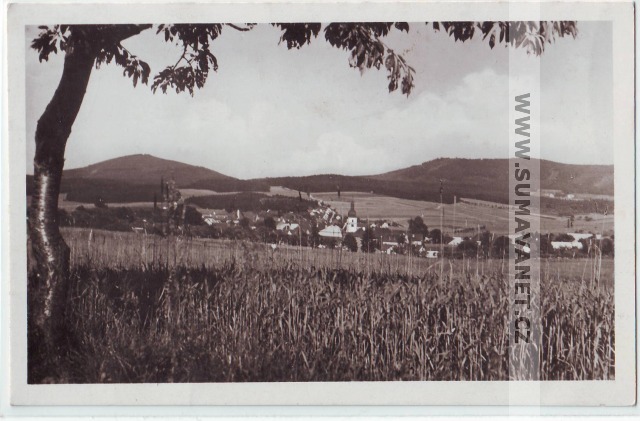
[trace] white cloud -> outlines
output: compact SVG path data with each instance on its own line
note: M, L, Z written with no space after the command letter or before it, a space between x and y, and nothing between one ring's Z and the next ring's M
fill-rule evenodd
M307 174L330 173L347 174L351 173L370 174L378 173L385 163L387 156L387 150L373 147L365 142L359 141L350 136L340 132L324 133L313 139L308 147L289 153L285 150L280 153L275 151L274 156L283 158L294 173Z
M411 99L406 107L388 110L378 119L361 128L360 136L370 139L370 144L381 146L392 144L393 148L387 159L397 166L409 163L415 164L442 156L475 157L490 157L499 156L505 151L507 135L508 97L505 89L506 77L498 75L491 70L486 69L465 77L460 85L440 95L429 91L424 91L415 98Z
M146 153L207 167L240 178L336 172L347 174L372 174L417 164L438 157L502 157L508 153L508 57L503 51L490 50L481 42L458 44L447 37L418 31L412 34L408 59L417 69L416 89L408 99L397 92L388 94L386 72L372 70L362 74L348 67L348 53L332 48L321 38L301 50L288 51L283 45L277 46L278 32L270 26L260 26L250 33L226 32L214 46L221 68L193 98L186 94L152 94L146 85L134 89L118 67L108 65L93 73L86 96L67 147L67 167L76 167L131 153ZM612 149L608 140L612 128L610 56L604 55L611 37L591 35L604 30L596 23L580 28L584 38L549 46L541 63L543 74L542 117L543 158L579 163L612 162ZM31 51L27 54L27 162L33 160L35 124L55 89L61 71L62 57L52 57L48 63L38 63L37 54ZM153 72L174 61L174 47L159 41L150 33L132 38L129 47L151 63Z

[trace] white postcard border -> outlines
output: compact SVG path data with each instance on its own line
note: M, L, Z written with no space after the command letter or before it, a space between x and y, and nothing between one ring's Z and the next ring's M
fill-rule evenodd
M177 384L26 385L26 285L25 158L25 144L24 25L56 22L83 23L225 21L231 22L318 21L342 20L346 21L443 20L526 20L526 5L517 9L523 16L509 15L507 4L489 3L476 4L452 3L397 3L340 4L220 4L212 5L194 4L132 5L11 4L8 13L8 97L9 139L3 143L3 204L3 243L2 286L3 298L9 296L11 405L505 405L510 404L531 405L530 396L539 394L543 405L632 405L636 397L636 349L635 266L635 197L634 100L633 90L634 30L633 5L629 3L544 3L540 9L542 19L613 20L615 195L616 266L615 270L616 368L615 381L520 382L516 388L508 382L404 382Z

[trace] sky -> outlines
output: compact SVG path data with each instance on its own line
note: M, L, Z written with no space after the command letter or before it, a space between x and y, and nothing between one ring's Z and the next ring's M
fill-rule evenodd
M383 41L402 54L416 71L415 87L410 96L388 92L387 71L371 69L363 73L348 66L349 53L330 46L321 35L299 50L289 50L279 42L279 30L263 23L247 33L227 28L211 46L220 66L217 73L211 72L205 87L194 94L152 93L149 86L139 85L135 89L115 63L93 70L84 101L67 144L65 168L76 168L124 155L144 153L201 166L241 179L275 176L291 176L331 173L367 175L399 169L441 157L482 158L506 158L509 150L509 50L501 45L491 50L479 37L463 44L420 24L413 24L408 35L395 33ZM510 56L541 70L541 158L560 162L580 164L613 164L612 34L610 22L578 22L578 38L563 38L548 46L541 57L528 56L522 49ZM36 51L30 49L26 59L27 168L32 168L36 122L54 93L62 71L63 55L52 55L48 62L39 63ZM150 64L152 76L178 59L180 49L149 30L124 42L129 50ZM35 27L27 27L27 47L39 30Z

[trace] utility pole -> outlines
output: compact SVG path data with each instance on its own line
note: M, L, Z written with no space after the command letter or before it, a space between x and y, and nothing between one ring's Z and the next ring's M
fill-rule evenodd
M300 264L302 264L302 256L303 252L301 238L302 238L301 233L302 235L302 220L298 215L296 219L298 220L299 243L299 252ZM300 195L300 199L301 201L301 197Z
M457 200L457 196L454 195L454 199L453 218L453 231L455 237L456 229L456 210Z
M443 227L445 214L443 202L443 193L444 189L443 184L444 180L442 178L440 181L440 204L441 209L440 230L440 239L441 247L442 249L444 235L443 231Z
M443 194L444 189L443 185L444 179L440 179L440 205L441 209L440 228L440 248L441 262L441 266L440 270L441 274L440 278L442 279L443 268L444 264L444 246L443 241L444 237L443 230L444 217Z

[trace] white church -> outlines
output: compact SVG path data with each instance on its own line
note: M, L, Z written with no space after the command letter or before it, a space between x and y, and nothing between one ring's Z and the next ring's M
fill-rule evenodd
M351 201L351 206L349 211L348 211L346 224L343 228L343 230L347 233L354 233L358 231L358 221L355 209L354 201Z
M344 234L349 233L356 234L362 228L358 226L358 219L356 214L354 202L352 200L350 209L347 214L346 223L341 227L334 225L329 225L319 232L320 237L342 239Z

